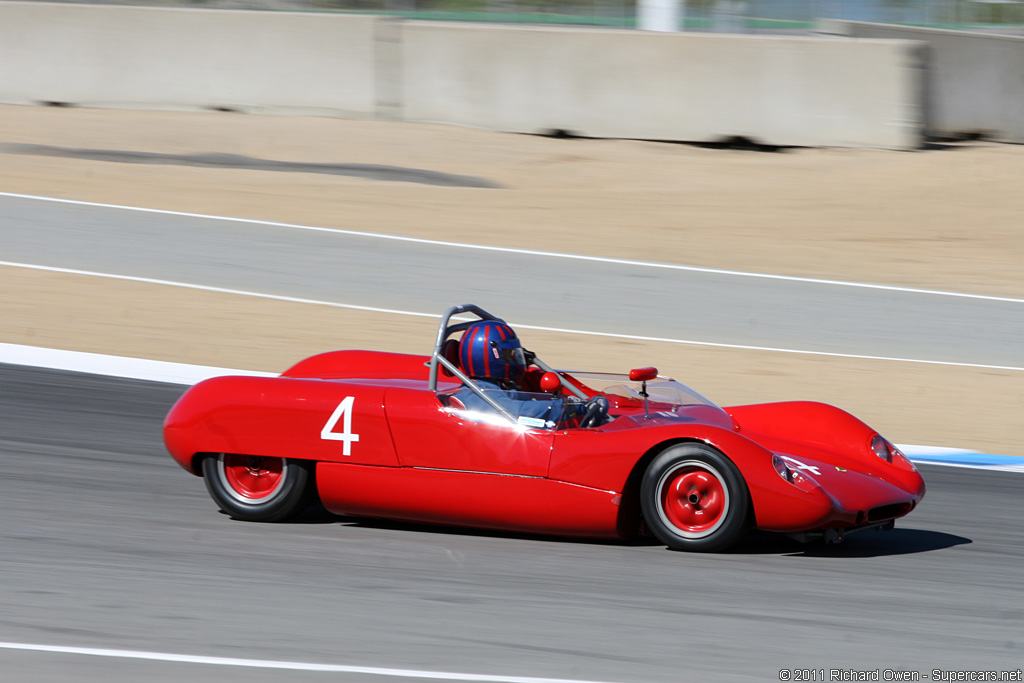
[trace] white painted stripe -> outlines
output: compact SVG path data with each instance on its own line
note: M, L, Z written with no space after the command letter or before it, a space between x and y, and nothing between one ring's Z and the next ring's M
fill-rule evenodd
M929 456L963 455L978 452L966 449L916 445L897 445L900 450L906 454Z
M1024 464L1024 459L1018 456L1000 455L985 453L975 450L941 447L913 445L896 445L900 450L912 460L916 462L928 463L932 462L953 463L965 466L975 466L980 465L990 469L994 469L1007 467L1012 471Z
M968 298L1013 303L1024 303L1024 298L1007 297L869 283L763 273L626 259L467 243L435 240L390 234L302 225L289 223L127 206L4 192L0 192L0 196L24 199L175 216L251 224L406 242L454 248L479 250L652 268L675 270L730 276L756 278L902 292L916 294Z
M131 379L190 385L212 377L234 375L274 377L274 373L185 364L101 354L35 347L0 342L0 362L19 365L93 374Z
M1024 371L1024 367L968 363L922 359L854 354L723 343L693 340L579 330L532 325L510 321L515 328L640 341L647 341L730 349L762 351L832 357L911 363L946 366L1015 371ZM12 267L145 283L288 302L327 306L352 310L438 319L440 315L436 314L366 306L224 288L157 279L4 261L0 261L0 266Z
M1012 472L1019 473L1024 473L1024 465L997 465L993 466L986 466L985 469L1000 471Z
M642 341L647 341L743 350L750 350L844 358L936 365L1017 371L1024 371L1023 367L965 363L920 359L829 352L749 345L732 344L658 337L576 330L538 326L516 323L509 323L517 328L556 332Z
M253 659L230 658L143 651L62 646L8 642L0 642L1 649L104 657L207 665L301 671L343 673L378 676L457 681L471 681L487 683L601 683L603 682L573 679L496 675L345 665Z
M357 305L247 291L150 278L55 267L4 261L0 261L0 266L4 266L120 280L177 287L182 288L266 299L287 302L328 306L353 310L432 318L439 319L440 315Z
M1005 465L977 464L954 462L935 460L916 460L911 457L910 459L918 465L931 465L945 467L950 467L968 469L978 469L992 471L998 471L1020 473L1024 473L1024 464L1018 465Z
M895 444L897 448L907 456L910 460L918 465L936 465L940 466L1015 472L1024 472L1024 457L987 454L976 450L955 448L901 444Z

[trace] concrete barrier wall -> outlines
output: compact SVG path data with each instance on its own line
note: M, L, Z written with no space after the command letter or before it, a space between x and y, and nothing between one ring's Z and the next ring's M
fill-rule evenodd
M713 141L738 135L774 145L912 147L920 145L921 118L919 45L904 41L845 41L811 38L648 33L631 31L540 28L410 22L402 25L404 94L403 109L406 119L445 122L511 131L536 132L561 129L588 136L697 141Z
M995 140L1020 143L1024 141L1024 37L841 21L821 21L817 29L820 33L872 39L911 39L925 42L929 48L926 125L929 134L950 136L981 133Z
M373 60L375 18L305 13L282 13L0 2L0 97L7 102L57 101L84 105L170 108L229 107L249 111L262 108L300 112L333 112L339 115L373 115L375 108Z
M381 17L304 13L167 9L0 1L0 101L11 103L64 102L80 105L175 109L228 108L250 112L309 113L451 123L506 131L543 132L560 129L588 136L712 142L738 136L773 145L860 146L903 149L919 147L923 122L919 44L912 42L815 38L666 34L633 31L407 22Z

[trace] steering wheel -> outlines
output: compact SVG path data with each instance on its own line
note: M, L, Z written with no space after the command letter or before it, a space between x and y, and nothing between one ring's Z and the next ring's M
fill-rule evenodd
M585 412L580 422L580 428L587 428L599 426L607 421L609 406L609 402L607 398L600 394L596 394L587 401L585 405Z

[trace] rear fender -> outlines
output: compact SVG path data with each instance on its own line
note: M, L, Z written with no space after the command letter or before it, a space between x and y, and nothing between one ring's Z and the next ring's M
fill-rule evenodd
M348 350L322 353L305 359L283 372L281 377L333 379L413 379L426 381L428 379L427 356L371 351Z
M169 452L182 467L194 474L199 474L196 454L218 452L358 464L397 466L398 462L383 410L383 387L330 381L281 378L221 377L204 381L188 390L169 412L164 424L164 439Z

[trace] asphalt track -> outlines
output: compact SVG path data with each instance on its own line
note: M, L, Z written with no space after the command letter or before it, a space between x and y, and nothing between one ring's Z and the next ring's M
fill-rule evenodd
M463 248L435 243L402 241L268 224L0 196L0 260L5 261L179 282L283 296L437 314L453 303L472 301L515 323L608 333L832 353L1024 368L1024 300L969 298L895 289L879 289L612 262Z
M199 481L180 470L164 452L159 436L162 416L185 387L0 364L0 681L48 681L416 681L433 671L512 676L646 683L705 680L777 681L779 669L912 670L1016 670L1024 664L1024 522L1020 513L1024 475L944 467L923 467L929 490L922 506L890 532L853 535L840 546L803 546L771 536L755 536L729 555L681 555L653 545L627 545L472 532L336 518L313 509L298 523L277 525L237 523L218 512ZM8 643L100 648L335 665L335 670L317 672L11 650ZM338 666L392 667L410 674L393 676L339 671Z

